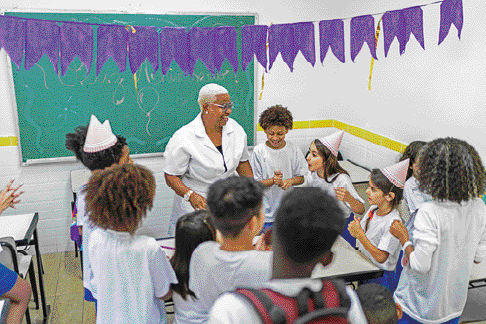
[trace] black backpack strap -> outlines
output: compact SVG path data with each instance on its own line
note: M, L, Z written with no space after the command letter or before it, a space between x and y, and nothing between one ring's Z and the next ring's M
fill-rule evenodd
M298 317L300 317L309 312L310 312L310 310L308 306L308 302L312 295L313 295L312 291L308 288L303 288L298 294L295 298L297 302L298 312Z
M285 324L287 319L285 311L280 308L279 306L275 305L268 295L264 292L260 290L256 289L243 288L239 288L233 293L238 296L242 297L250 303L254 308L257 312L264 323L267 324L273 323L274 324ZM271 320L265 320L266 318Z

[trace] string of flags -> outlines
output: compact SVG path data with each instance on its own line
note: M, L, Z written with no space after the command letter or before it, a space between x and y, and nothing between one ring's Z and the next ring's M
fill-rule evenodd
M110 57L114 60L121 72L125 71L128 59L130 69L133 75L144 61L148 60L155 73L159 68L165 76L173 60L186 75L192 75L197 61L201 60L206 68L215 75L226 59L236 74L239 67L237 41L237 30L232 26L204 27L195 27L188 29L181 27L155 27L104 25L97 24L97 43L96 72L97 76ZM24 70L29 70L45 53L49 58L55 71L64 76L69 65L77 55L89 74L93 61L93 24L74 22L64 22L23 18L11 16L0 16L0 49L4 48L15 65L19 68L24 60ZM241 27L241 68L245 71L254 57L266 72L272 68L279 53L292 72L296 55L301 52L305 59L314 67L316 58L314 22L298 22L298 23L263 25L245 25ZM382 17L384 40L384 53L386 58L394 38L398 41L400 54L404 53L412 33L424 50L423 17L423 5L386 12ZM318 25L319 55L322 64L330 49L338 61L345 62L344 19L321 20ZM377 59L375 39L375 18L371 15L352 17L350 24L350 55L353 62L366 42L373 59ZM460 39L463 23L463 11L462 0L442 0L431 4L440 3L439 45L448 34L452 24L456 27Z

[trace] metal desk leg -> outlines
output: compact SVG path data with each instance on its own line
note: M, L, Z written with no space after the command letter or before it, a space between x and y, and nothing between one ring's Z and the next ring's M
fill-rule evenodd
M50 306L46 304L46 300L44 286L42 267L41 262L39 262L41 255L39 246L39 242L37 233L37 229L35 229L33 235L34 233L34 241L37 263L39 279L39 285L41 301L43 313L43 323L47 323L48 317L50 313Z

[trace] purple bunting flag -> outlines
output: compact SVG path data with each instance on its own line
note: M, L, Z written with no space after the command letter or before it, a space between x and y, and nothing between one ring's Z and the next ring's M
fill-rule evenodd
M344 33L344 22L339 19L325 21L327 20L320 21L319 25L320 35L320 59L322 64L330 47L335 57L339 60L344 63L345 61Z
M462 0L444 0L441 4L440 9L441 19L440 17L439 43L439 46L448 34L452 23L455 25L458 31L458 38L460 39L463 23L463 11Z
M156 28L152 27L146 27L136 26L131 30L129 32L129 61L131 73L134 75L141 65L146 60L151 63L154 73L158 70L159 64L159 37Z
M25 62L24 64L25 70L29 70L32 66L40 60L44 54L47 54L53 66L56 73L58 73L58 66L60 50L60 28L57 23L53 21L49 21L27 20L26 28L27 26L25 52Z
M405 51L407 38L406 35L406 21L404 16L401 10L397 10L386 12L383 16L384 42L385 57L387 57L388 52L391 45L395 37L398 39L399 45L399 51L401 56Z
M292 24L294 31L294 44L296 48L296 52L300 50L306 60L313 66L315 65L315 46L314 23L312 22L301 22Z
M128 32L124 26L103 25L98 27L97 34L97 50L96 73L97 76L108 59L111 57L117 65L120 72L125 71L126 67L128 36Z
M227 59L236 75L238 68L237 40L237 33L235 27L229 26L215 27L213 32L214 42L214 64L217 71L221 70L222 65L225 59Z
M186 75L192 75L195 63L190 56L190 40L188 31L183 27L163 27L159 35L160 45L161 69L162 72L165 76L173 59L185 74Z
M91 68L93 55L93 30L90 25L82 23L69 23L65 22L60 28L61 42L61 75L65 75L69 65L74 59L77 56L87 69L87 74L89 74Z
M214 53L213 54L214 45L213 28L207 27L194 27L189 30L191 58L196 62L199 58L203 63L209 72L210 71L215 76Z
M26 21L21 19L5 16L0 15L0 49L4 48L10 58L17 66L19 69L22 62L22 56L23 56L26 33Z
M374 59L377 60L376 53L375 41L374 18L370 14L365 16L360 16L352 18L351 23L351 36L350 34L351 42L351 58L353 62L360 51L365 41L367 43L371 54Z
M259 63L264 67L267 73L267 53L266 49L268 26L264 25L245 25L241 27L242 41L242 49L241 60L243 70L246 70L247 67L252 60L254 55L255 55Z
M423 49L425 49L424 43L423 22L423 12L421 6L415 6L417 7L412 7L401 10L405 18L406 24L406 44L408 42L412 33Z

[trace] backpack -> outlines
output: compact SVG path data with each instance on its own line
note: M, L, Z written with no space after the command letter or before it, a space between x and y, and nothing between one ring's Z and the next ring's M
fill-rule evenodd
M347 319L347 315L351 305L351 301L346 291L345 284L343 280L323 280L322 290L314 292L307 288L302 289L296 297L288 297L268 289L252 289L240 288L236 290L235 294L248 301L256 310L264 324L281 324L292 323L296 324L311 323L349 323Z

